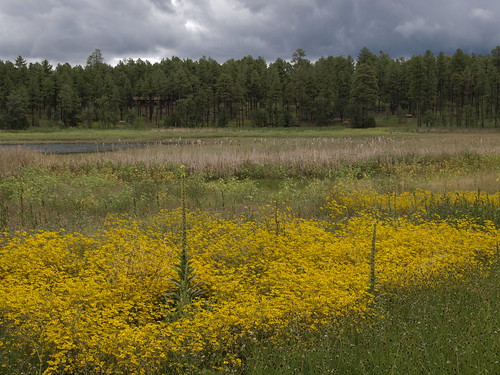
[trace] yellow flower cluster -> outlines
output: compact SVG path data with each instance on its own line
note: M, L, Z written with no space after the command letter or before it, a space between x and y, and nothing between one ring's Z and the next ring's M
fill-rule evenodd
M371 299L369 288L373 216L362 215L334 229L326 222L294 218L277 210L262 221L229 220L203 213L189 213L187 218L189 251L199 280L204 282L205 294L194 303L186 314L177 319L163 296L173 289L174 266L178 260L181 244L181 211L165 212L144 222L112 217L104 228L92 237L63 232L18 233L4 236L0 256L0 328L47 363L45 374L68 372L80 373L145 374L157 373L162 366L183 366L191 360L216 366L239 365L241 348L251 340L271 340L290 326L315 330L327 323L353 315L360 316L370 313ZM472 270L480 270L492 262L497 254L499 231L493 224L478 225L466 220L452 225L444 221L419 224L400 218L380 220L377 225L375 270L378 290L391 290L432 283L443 277L459 277Z
M332 218L349 217L362 212L374 214L385 214L401 216L409 215L421 217L430 214L436 218L446 217L449 212L455 215L476 213L478 209L496 211L500 210L500 192L492 194L478 191L458 191L442 193L438 193L422 190L411 192L381 194L373 190L351 189L343 184L339 184L330 192L326 206Z

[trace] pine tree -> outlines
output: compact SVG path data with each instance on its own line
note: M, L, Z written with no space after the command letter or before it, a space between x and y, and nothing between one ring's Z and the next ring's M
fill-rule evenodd
M356 66L356 69L353 76L353 80L350 94L351 116L351 126L359 128L371 127L375 126L375 120L371 113L371 112L375 107L378 96L378 85L374 70L367 64L361 64Z
M27 89L23 85L19 85L11 91L7 98L6 109L4 117L4 126L7 128L19 130L21 129L25 129L29 127L29 122L26 116L28 109L29 101L29 97Z

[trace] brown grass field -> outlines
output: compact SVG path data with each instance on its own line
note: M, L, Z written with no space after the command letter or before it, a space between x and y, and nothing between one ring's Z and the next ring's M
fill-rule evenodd
M150 144L143 148L104 153L68 155L47 155L25 149L21 146L14 150L0 150L0 174L13 170L21 166L32 165L46 167L54 167L60 165L78 166L89 164L110 162L115 163L170 163L176 165L185 164L190 170L212 172L220 174L225 170L235 170L249 164L262 164L279 163L286 166L306 170L311 167L320 168L334 168L339 165L371 161L392 161L398 159L418 160L425 158L437 158L467 153L482 155L500 155L500 133L436 133L405 137L378 136L374 137L322 137L300 138L263 137L189 138L165 145L159 144Z

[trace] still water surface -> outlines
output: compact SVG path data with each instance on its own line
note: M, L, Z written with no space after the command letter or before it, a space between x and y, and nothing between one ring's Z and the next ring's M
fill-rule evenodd
M127 143L62 143L40 144L32 144L0 145L0 149L12 149L19 148L37 151L42 153L51 154L61 154L84 153L109 152L114 151L145 147L152 143L140 142L131 142Z

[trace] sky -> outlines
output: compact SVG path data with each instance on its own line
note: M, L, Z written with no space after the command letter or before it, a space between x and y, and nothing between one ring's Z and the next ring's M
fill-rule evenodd
M262 57L269 63L279 58L289 60L296 49L301 48L306 52L306 58L313 61L323 56L351 56L355 58L364 46L377 55L381 50L395 58L423 54L428 50L452 54L459 48L468 53L487 54L500 43L500 0L0 0L0 60L14 61L19 55L28 61L48 60L52 63L86 64L87 57L96 49L100 49L106 63L114 65L121 59L141 59L153 62L172 57L197 60L204 56L212 58L222 63L232 58L239 59L249 55L255 58Z

